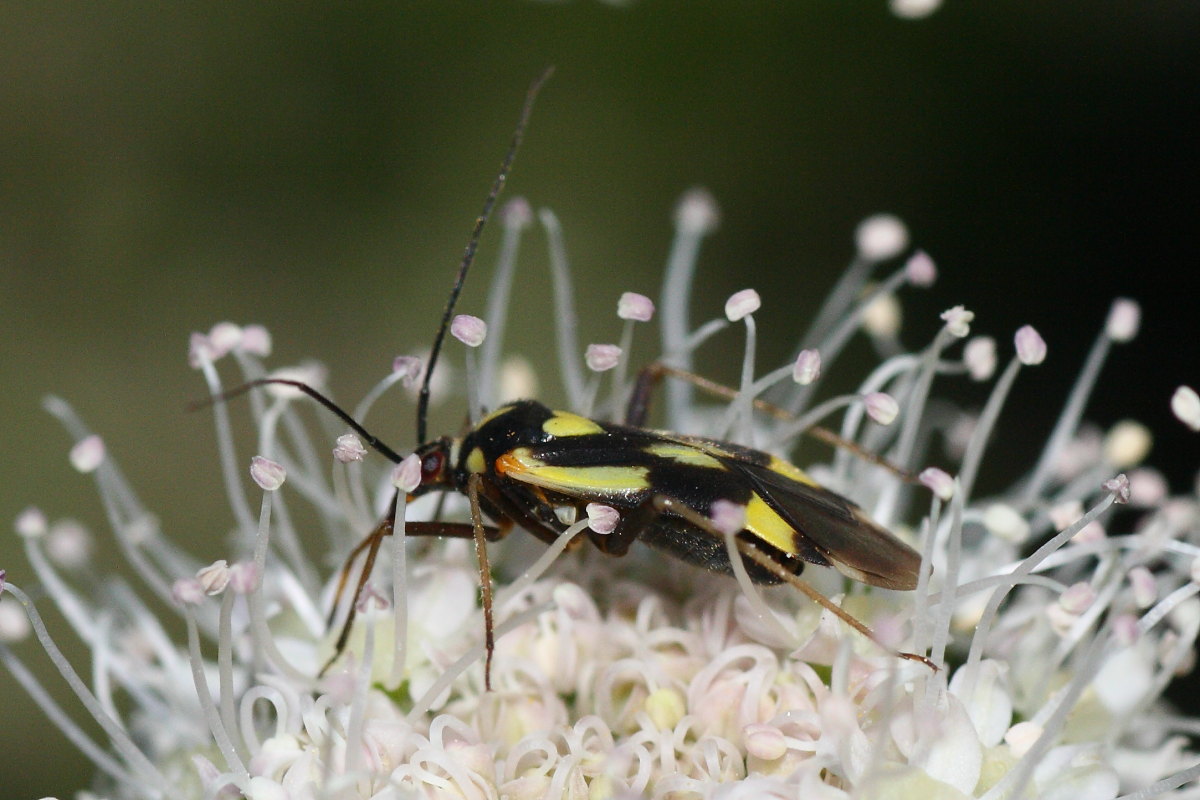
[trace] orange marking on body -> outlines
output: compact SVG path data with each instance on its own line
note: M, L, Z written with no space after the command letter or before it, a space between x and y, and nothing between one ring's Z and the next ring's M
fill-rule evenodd
M526 472L527 468L522 464L520 460L511 453L505 453L496 459L494 466L495 471L499 474L520 474Z

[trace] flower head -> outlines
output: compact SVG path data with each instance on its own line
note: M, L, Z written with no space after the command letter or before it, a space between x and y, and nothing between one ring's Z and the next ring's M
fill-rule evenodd
M734 571L736 580L673 561L628 539L628 512L617 494L533 507L532 514L554 514L561 532L539 557L497 553L491 605L496 640L486 692L484 626L469 504L462 495L412 496L443 469L442 449L421 449L391 469L349 434L323 442L305 431L292 393L273 393L254 415L260 430L248 474L224 413L216 415L235 533L230 553L185 553L186 534L169 540L94 436L61 400L46 404L74 434L71 462L94 477L133 575L175 611L163 620L133 592L76 579L81 530L56 547L54 531L67 524L27 509L16 522L37 579L96 657L89 686L62 656L17 575L0 570L0 590L26 609L28 629L14 622L11 600L0 606L0 659L39 702L51 703L19 656L14 640L33 631L104 735L95 741L57 706L49 716L95 760L106 795L116 798L692 797L1108 797L1149 786L1168 796L1188 779L1196 758L1180 740L1190 724L1156 712L1170 677L1188 668L1200 623L1197 547L1181 536L1200 522L1197 497L1173 497L1144 465L1150 432L1127 421L1101 442L1078 419L1084 402L1073 400L1017 487L989 497L974 487L1020 369L1043 361L1047 345L1029 326L1015 333L1016 355L994 380L989 401L945 455L933 443L963 417L929 395L938 371L993 381L998 338L971 339L959 363L940 356L982 321L953 308L942 333L920 353L899 352L861 375L857 392L813 403L822 378L835 370L844 343L871 304L907 281L932 282L932 262L918 254L873 293L836 295L798 357L762 374L755 362L757 295L747 289L694 329L686 320L698 240L716 227L716 205L707 193L693 189L676 210L685 255L673 258L658 314L642 295L622 295L620 345L592 345L582 359L572 336L558 337L566 395L573 410L620 422L633 387L624 374L634 323L654 319L663 329L659 358L679 372L705 340L745 321L741 384L725 406L684 388L665 405L674 434L734 440L711 450L681 448L690 439L662 440L698 464L741 445L788 480L846 495L857 508L810 487L809 503L834 503L856 525L883 525L924 554L911 591L880 590L854 535L788 524L769 487L678 510L665 503L642 522L642 539L678 552L669 536L685 521L711 534L711 547L688 558ZM262 328L224 324L193 338L190 357L216 395L223 389L215 360L236 349L242 381L264 374L270 338ZM467 344L469 410L489 408L504 326L460 315L452 333ZM774 574L738 554L739 540L794 572L789 546L842 572L813 566L803 574L837 607L822 609L789 584L766 590L751 580ZM885 262L908 248L908 229L896 218L880 214L856 231L856 269ZM803 433L823 424L838 429L817 434L843 445L806 474L785 463ZM1103 347L1129 340L1137 327L1136 308L1118 303L1100 337ZM359 420L379 393L421 370L412 359L403 361L356 410ZM363 578L326 567L329 542L336 561L351 553L374 565ZM412 542L440 512L444 531L465 536ZM1173 403L1184 422L1194 417L1195 393L1182 389ZM517 235L535 219L526 205L509 208ZM358 615L337 661L340 623L352 609ZM841 609L872 628L869 639L832 613ZM1090 391L1095 374L1085 371L1076 394ZM936 671L897 652L927 655ZM556 316L573 332L569 303ZM898 344L899 308L887 337ZM537 215L557 237L553 214Z

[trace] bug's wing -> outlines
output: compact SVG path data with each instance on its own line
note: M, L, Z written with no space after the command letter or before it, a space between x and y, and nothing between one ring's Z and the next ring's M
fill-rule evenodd
M916 587L921 558L917 552L871 520L854 504L837 494L817 486L796 481L766 466L734 458L726 458L726 467L743 475L756 493L806 541L796 544L808 544L819 550L836 569L851 578L872 585L890 589L911 590Z

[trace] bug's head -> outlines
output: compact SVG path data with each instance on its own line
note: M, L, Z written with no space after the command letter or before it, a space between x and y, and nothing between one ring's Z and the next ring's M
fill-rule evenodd
M421 476L420 483L411 493L409 497L418 497L432 490L454 488L454 472L451 456L452 440L447 437L441 437L418 447L415 452L420 461Z

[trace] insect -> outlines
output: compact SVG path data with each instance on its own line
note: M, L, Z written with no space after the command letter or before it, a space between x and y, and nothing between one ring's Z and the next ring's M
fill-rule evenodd
M531 86L507 155L474 228L436 334L416 409L420 483L407 495L410 500L430 492L458 492L470 498L472 522L405 521L406 536L445 536L474 539L480 564L486 638L485 683L490 690L491 659L494 647L490 577L485 542L500 539L517 526L552 544L595 502L615 510L619 517L611 533L588 532L587 539L604 554L622 557L636 540L710 572L733 574L735 549L751 581L762 584L791 583L868 637L876 638L866 626L797 577L808 563L832 568L857 581L889 589L910 590L916 587L921 560L919 554L874 522L851 501L818 485L798 468L772 455L728 442L643 428L654 383L673 369L656 364L640 372L623 425L550 409L535 400L514 401L486 414L463 436L425 439L430 377L484 225L508 174L534 100L549 71ZM336 597L343 595L354 563L366 551L354 596L362 592L384 537L394 532L394 509L350 554L340 576ZM402 457L367 431L350 416L310 386L289 380L266 378L251 382L220 396L224 399L269 382L294 386L332 411L382 454L397 464ZM744 525L731 544L710 518L719 500L745 510ZM327 669L343 652L353 620L352 603ZM923 655L896 653L931 665Z
M476 475L478 503L491 519L503 522L502 535L515 523L544 541L554 542L591 502L618 509L619 521L610 533L589 532L590 542L607 555L622 556L636 540L718 574L734 572L722 535L706 522L717 500L745 508L745 527L737 537L787 574L799 575L806 563L833 568L855 580L886 589L915 589L921 556L873 522L855 504L815 483L798 468L769 454L721 441L598 421L549 408L534 400L522 400L497 408L461 439L441 438L419 447L422 480L413 497L436 489L467 493ZM756 583L779 583L785 576L751 557L745 568Z

